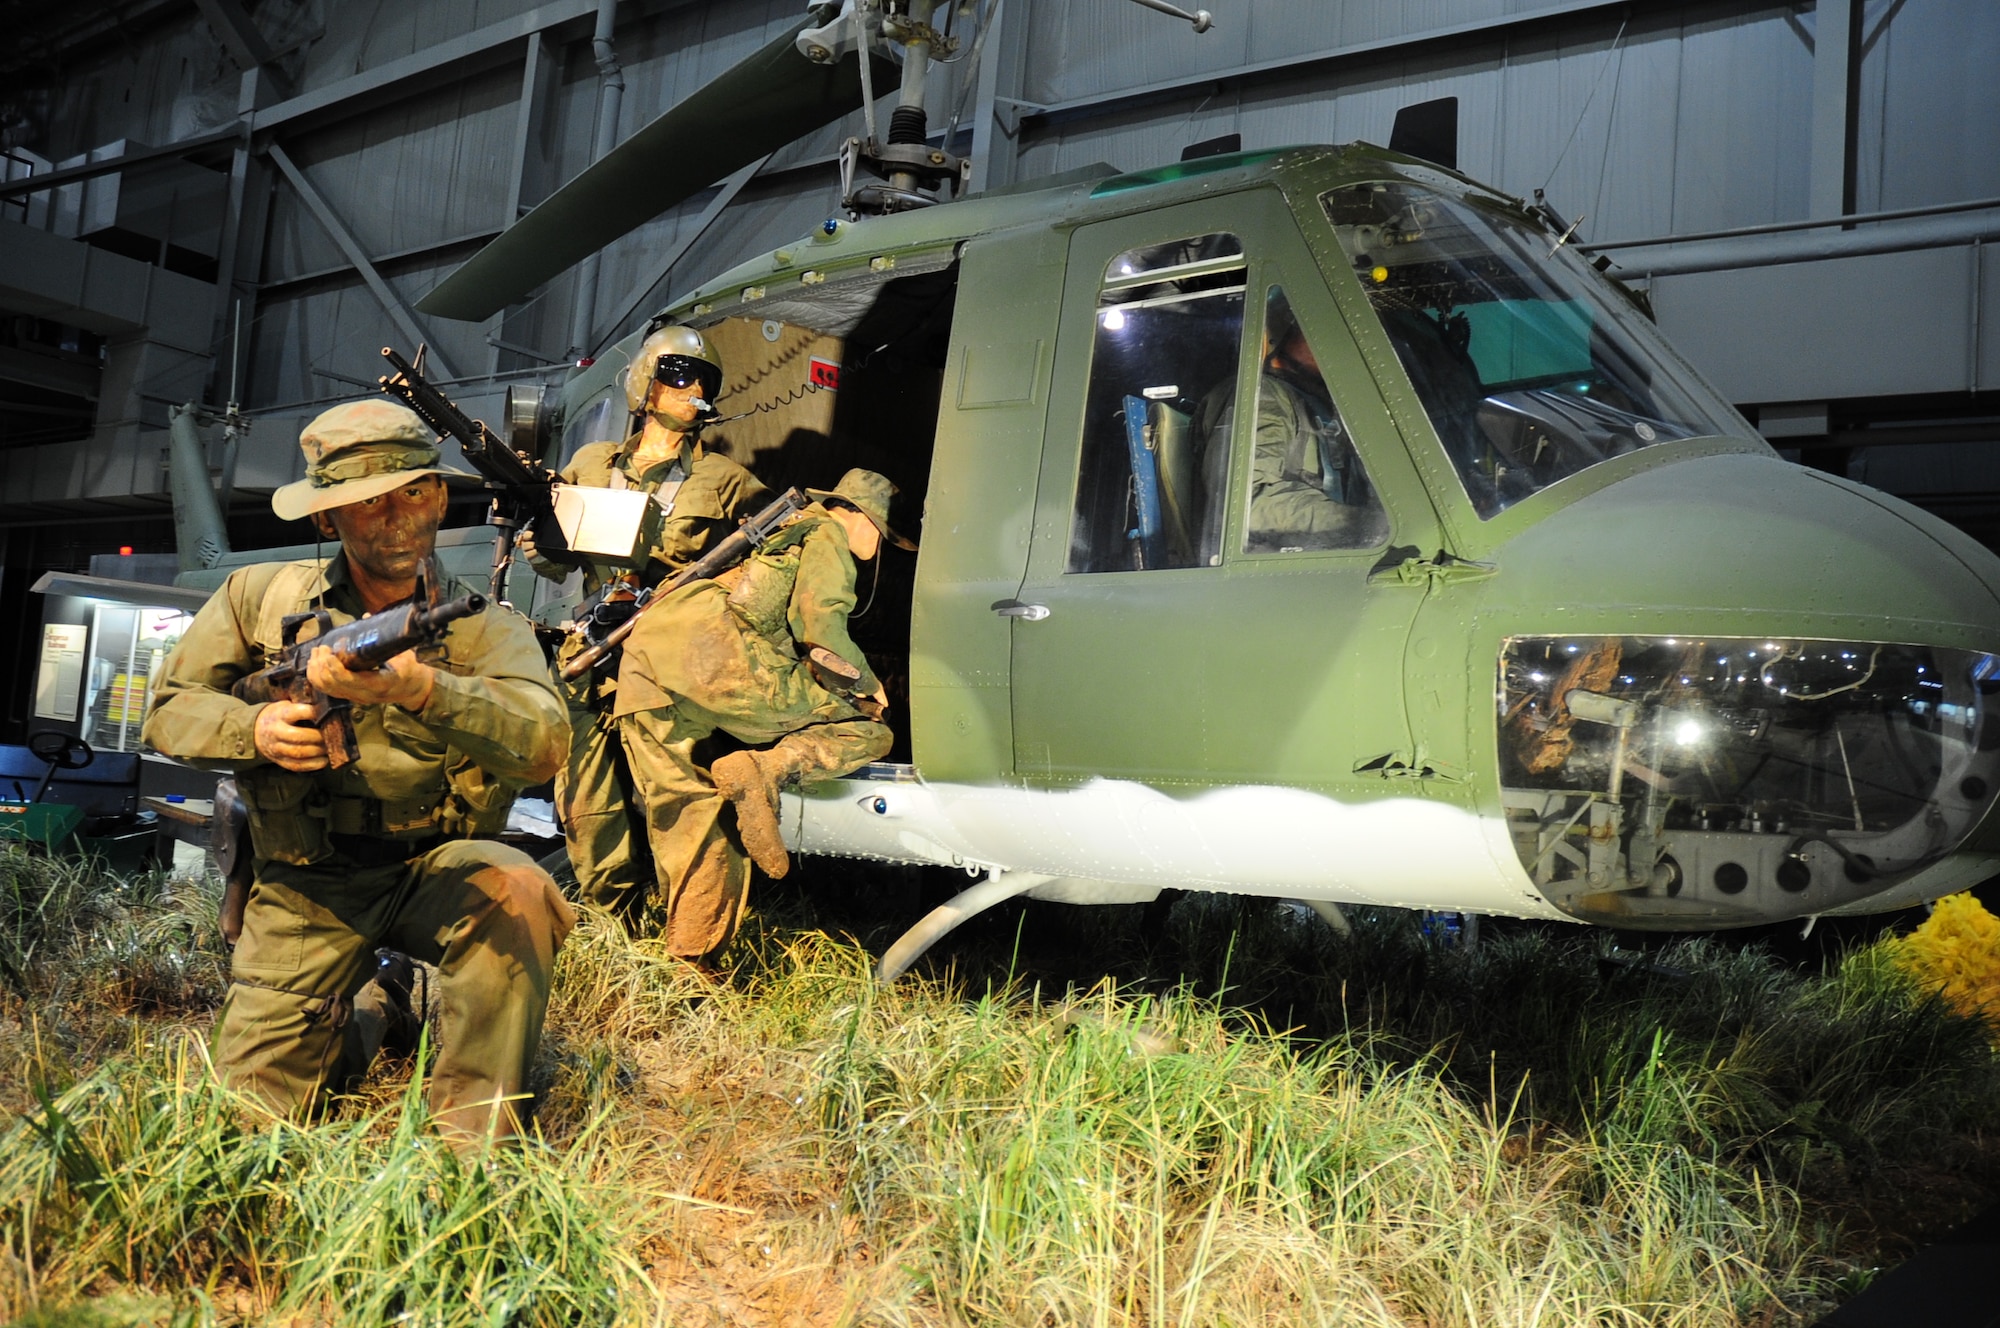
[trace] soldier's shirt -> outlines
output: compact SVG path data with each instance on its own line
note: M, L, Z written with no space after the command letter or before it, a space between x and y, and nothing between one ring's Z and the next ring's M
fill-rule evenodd
M672 498L672 510L662 523L659 538L649 553L645 574L648 582L657 582L691 563L736 529L740 519L752 515L769 500L768 489L740 464L693 441L666 458L641 468L636 455L642 432L636 432L621 442L599 442L580 449L560 475L564 482L587 487L613 487L615 474L623 486L655 494L674 472L676 460L682 461L685 474ZM595 561L584 564L584 591L589 595L624 568Z
M323 795L416 804L440 802L454 790L503 814L515 791L551 778L562 763L569 742L566 709L554 686L530 625L521 615L497 605L450 624L441 645L423 654L435 671L435 687L422 710L413 714L395 705L352 708L360 759L342 770L295 775L265 760L256 750L255 725L262 708L229 695L233 683L269 664L279 618L323 602L336 626L362 616L362 605L340 554L320 573L309 564L267 563L239 569L207 600L167 660L141 733L149 747L197 765L256 776L260 783L284 777L308 781Z
M881 685L849 633L848 620L855 607L857 571L842 525L816 503L771 536L745 561L716 580L695 582L671 595L642 617L627 646L616 707L619 714L671 706L679 697L693 702L747 742L765 719L775 722L774 733L755 740L765 741L807 722L819 722L850 711L814 681L799 663L812 645L826 648L856 666L861 676L847 690L863 696ZM831 707L819 714L818 700Z

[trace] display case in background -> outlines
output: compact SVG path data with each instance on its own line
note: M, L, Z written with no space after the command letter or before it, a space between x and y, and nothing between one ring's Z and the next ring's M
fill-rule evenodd
M192 618L192 613L173 607L150 607L95 601L91 607L87 666L79 733L96 751L133 752L140 750L140 729L156 681L164 670L166 658Z

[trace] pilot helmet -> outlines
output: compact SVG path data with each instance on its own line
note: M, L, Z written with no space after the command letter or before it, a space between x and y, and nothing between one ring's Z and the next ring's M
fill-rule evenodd
M690 327L677 325L657 329L644 339L626 372L625 393L629 411L636 413L644 410L654 382L665 382L680 388L697 382L708 405L703 416L714 415L714 401L721 388L722 366L719 353L702 333Z

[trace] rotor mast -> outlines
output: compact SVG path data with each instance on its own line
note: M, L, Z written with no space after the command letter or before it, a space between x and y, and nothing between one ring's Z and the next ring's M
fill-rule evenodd
M925 101L928 68L935 58L953 56L960 39L940 33L930 22L937 9L936 0L851 0L835 23L800 36L800 50L813 60L827 62L838 58L847 41L826 45L830 29L851 24L853 45L862 56L866 136L846 139L840 148L842 207L854 214L910 210L939 202L939 189L949 182L952 198L963 191L969 178L970 161L949 152L949 144L929 145ZM882 40L903 47L901 84L885 141L878 138L865 56L873 43L878 25Z

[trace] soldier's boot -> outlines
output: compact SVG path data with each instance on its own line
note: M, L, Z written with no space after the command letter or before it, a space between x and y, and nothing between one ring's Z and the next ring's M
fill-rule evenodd
M893 737L885 725L864 718L811 725L788 734L769 749L733 753L716 761L710 770L719 790L736 805L739 832L746 854L768 875L777 880L789 871L789 858L782 837L778 813L778 791L789 782L808 785L843 776L888 752Z
M424 1015L413 1005L413 991L421 979L416 965L408 956L388 948L377 949L373 978L357 992L352 1002L351 1054L357 1062L356 1071L361 1073L381 1054L400 1059L414 1054L420 1038ZM422 1004L429 1005L426 992Z
M789 854L783 840L779 815L779 786L790 772L784 769L782 761L771 761L775 749L769 752L741 751L728 754L714 761L710 772L717 788L736 807L738 832L745 852L757 866L773 879L783 878L789 871Z

